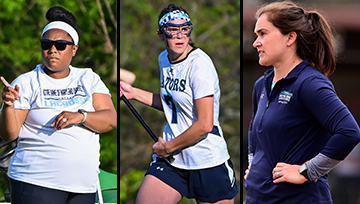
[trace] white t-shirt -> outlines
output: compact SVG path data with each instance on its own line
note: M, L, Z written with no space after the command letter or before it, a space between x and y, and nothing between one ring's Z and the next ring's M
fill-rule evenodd
M161 95L162 103L165 115L168 122L164 129L163 136L164 140L168 141L178 136L190 127L197 119L197 113L195 105L195 100L211 95L214 95L214 127L213 132L208 134L202 139L195 144L191 145L173 153L175 160L172 164L173 166L184 169L200 169L212 167L222 164L229 159L226 142L223 137L223 133L218 120L219 116L219 108L220 90L218 78L216 70L209 56L197 47L190 52L186 58L175 63L170 63L167 51L163 51L159 56L160 75L161 87Z
M70 65L70 74L66 78L60 79L55 79L48 76L44 71L42 65L38 65L35 69L19 76L12 82L12 86L18 85L20 87L19 94L19 100L15 102L15 109L29 109L28 115L21 129L18 139L18 146L10 163L8 173L10 178L21 181L49 188L79 193L91 193L96 192L96 183L99 171L99 160L100 152L99 135L80 124L71 124L63 129L58 131L53 128L51 124L56 116L63 111L69 111L76 112L80 109L84 109L89 112L94 111L92 93L99 93L109 94L109 91L98 75L88 68L75 68Z

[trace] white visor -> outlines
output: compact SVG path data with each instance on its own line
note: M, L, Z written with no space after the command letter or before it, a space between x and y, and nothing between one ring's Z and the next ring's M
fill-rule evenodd
M65 31L71 36L73 40L75 45L77 45L79 40L79 38L78 34L74 28L68 24L64 22L60 21L54 21L50 23L44 28L41 36L43 36L45 32L51 29L60 29Z

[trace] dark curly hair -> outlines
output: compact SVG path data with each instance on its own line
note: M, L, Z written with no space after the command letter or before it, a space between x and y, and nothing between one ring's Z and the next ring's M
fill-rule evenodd
M66 23L73 27L77 32L78 33L79 33L78 28L77 20L75 16L70 12L64 8L59 6L54 6L49 9L46 14L46 19L50 22L48 23L55 21L61 21Z

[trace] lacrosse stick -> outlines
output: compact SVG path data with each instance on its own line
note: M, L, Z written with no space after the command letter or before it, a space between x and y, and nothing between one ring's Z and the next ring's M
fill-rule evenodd
M142 118L132 105L125 96L124 93L121 97L121 98L127 106L135 116L145 129L151 137L155 142L158 142L158 138L156 136L150 128ZM165 158L165 159L168 163L172 163L174 160L173 156L171 155Z

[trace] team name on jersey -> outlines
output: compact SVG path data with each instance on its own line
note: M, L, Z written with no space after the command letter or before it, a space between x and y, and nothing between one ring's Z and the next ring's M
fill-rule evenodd
M161 88L164 88L171 91L177 91L184 92L184 91L186 87L186 80L184 79L174 78L168 77L164 77L161 82Z
M44 89L43 91L43 95L46 97L51 97L68 96L72 96L78 93L79 92L84 93L84 90L82 86L81 85L77 85L79 86L73 88L57 89Z
M86 96L84 89L80 84L76 87L63 89L44 89L43 92L44 101L44 105L48 107L63 106L70 106L76 104L83 104L89 100Z

